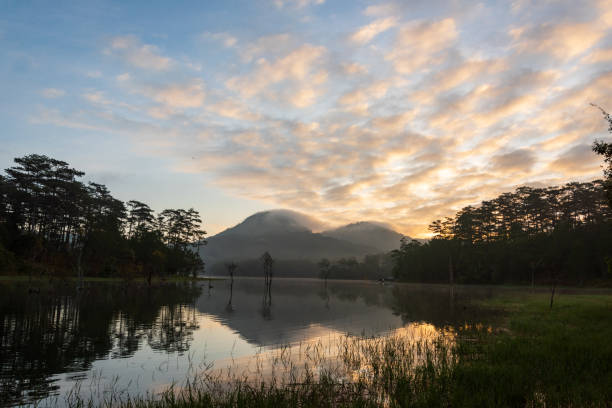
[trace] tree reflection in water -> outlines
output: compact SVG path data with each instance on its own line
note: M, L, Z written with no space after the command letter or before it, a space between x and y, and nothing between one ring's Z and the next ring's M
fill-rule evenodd
M121 376L125 387L133 381L130 392L146 393L182 377L190 371L193 358L233 359L235 343L243 357L253 356L261 348L309 341L316 337L345 333L370 336L381 335L406 325L425 323L435 328L485 322L488 318L475 300L492 296L493 288L434 285L393 284L385 285L369 282L328 281L292 279L275 280L275 302L269 302L270 295L266 289L262 300L262 279L243 278L232 282L217 282L214 290L200 296L202 286L189 284L163 286L148 288L146 284L94 284L80 292L61 284L42 288L40 294L28 294L26 286L0 284L0 406L33 401L51 395L65 395L76 378L93 379L98 371ZM171 369L167 363L172 353L177 358ZM101 380L102 385L113 382L113 377ZM108 361L117 357L126 361Z
M78 292L74 288L58 283L41 290L40 294L28 294L26 285L10 284L0 285L0 405L30 402L53 394L57 387L50 378L57 373L87 371L96 359L125 357L133 355L145 340L152 349L183 352L188 349L196 324L194 303L200 293L200 287L192 284L166 285L150 288L145 285L129 284L97 284Z

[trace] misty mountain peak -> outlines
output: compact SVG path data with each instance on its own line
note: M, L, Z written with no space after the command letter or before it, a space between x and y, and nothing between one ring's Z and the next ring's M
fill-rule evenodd
M368 230L393 230L391 226L387 224L381 222L369 221L359 221L354 223L353 223L334 229L335 231L340 230L349 230L353 231Z
M380 222L360 221L327 231L324 231L322 234L327 236L361 245L368 245L377 247L380 251L388 251L399 248L400 242L402 235L393 230L391 226Z
M334 259L345 257L359 257L369 254L383 253L399 248L401 235L384 224L376 222L359 222L335 229L323 231L323 223L312 217L292 210L279 209L259 212L248 217L240 223L208 239L208 244L199 249L209 265L228 260L239 261L259 258L266 250L276 259L293 260L309 260L315 262L323 258Z
M308 232L322 230L323 224L314 218L295 211L283 209L276 209L256 213L248 217L242 222L234 227L225 231L225 233L233 233L245 235L254 235L277 234L289 232Z

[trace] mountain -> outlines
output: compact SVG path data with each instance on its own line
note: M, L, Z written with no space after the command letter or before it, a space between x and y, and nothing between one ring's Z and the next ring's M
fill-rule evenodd
M399 234L381 224L361 222L321 233L313 232L322 230L324 225L312 217L289 210L271 210L253 214L237 225L209 238L207 244L201 248L201 255L209 268L230 261L236 262L257 259L267 250L275 260L292 260L309 261L311 273L317 267L313 264L323 258L334 259L353 257L360 258L367 254L381 253L399 247ZM218 267L213 269L217 273ZM391 244L394 239L396 244Z
M248 217L241 223L224 231L216 236L225 235L242 235L249 236L295 232L310 232L323 229L324 225L320 221L301 213L289 210L281 209L276 210L270 210L256 213Z
M375 247L380 252L387 252L399 248L402 235L393 230L385 224L373 222L357 222L342 227L327 231L322 232L322 235L349 242L359 245L365 245Z

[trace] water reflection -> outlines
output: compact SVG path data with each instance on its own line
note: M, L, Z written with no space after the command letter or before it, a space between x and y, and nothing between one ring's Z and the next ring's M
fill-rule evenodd
M48 395L59 388L51 379L54 374L88 371L94 360L131 357L140 347L144 339L154 349L174 351L187 351L193 331L198 327L193 324L195 310L192 305L200 292L199 286L171 286L148 288L136 285L96 285L79 292L62 284L49 286L36 295L28 295L26 285L3 285L0 289L0 405L14 404L21 400L32 401Z
M454 326L460 325L466 322L486 322L496 317L495 313L491 310L477 306L479 300L489 298L495 294L507 289L492 287L449 286L437 285L394 285L393 294L390 298L391 302L390 307L401 318L404 323L419 321L430 323L437 327Z
M271 290L259 279L243 278L202 284L167 285L149 288L144 285L96 284L81 292L62 284L50 285L37 294L28 294L26 285L0 284L0 405L10 405L64 393L74 385L75 378L92 378L96 370L120 376L130 391L143 393L184 378L195 360L215 361L251 356L262 348L273 349L281 344L297 344L346 333L371 336L416 323L422 323L435 328L487 319L483 311L474 306L473 299L492 296L493 289L411 285L385 285L363 282L275 279ZM100 375L100 381L110 382L113 378Z

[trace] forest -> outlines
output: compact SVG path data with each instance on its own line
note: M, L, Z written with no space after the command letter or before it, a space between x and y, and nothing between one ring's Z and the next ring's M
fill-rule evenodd
M364 256L361 261L353 257L347 258L342 258L335 260L321 259L317 264L319 272L318 276L322 279L352 279L375 280L390 277L393 265L393 260L389 254L369 254Z
M81 179L86 173L70 167L68 163L42 155L32 154L14 159L15 165L0 175L0 269L4 274L64 276L117 277L128 279L139 277L151 282L152 276L194 275L203 270L204 264L198 253L199 246L206 243L199 213L193 209L166 209L157 214L145 203L133 200L125 203L113 197L106 186L92 182L84 183Z
M434 236L427 244L404 238L399 250L393 251L393 274L400 280L415 282L427 282L542 284L556 283L576 285L606 282L612 280L612 144L597 140L593 145L593 151L604 157L604 179L582 183L574 182L561 186L542 188L523 186L510 193L504 193L494 199L481 202L479 206L468 206L457 212L454 216L432 222L428 228ZM602 113L609 125L609 132L612 133L612 117L602 109Z

